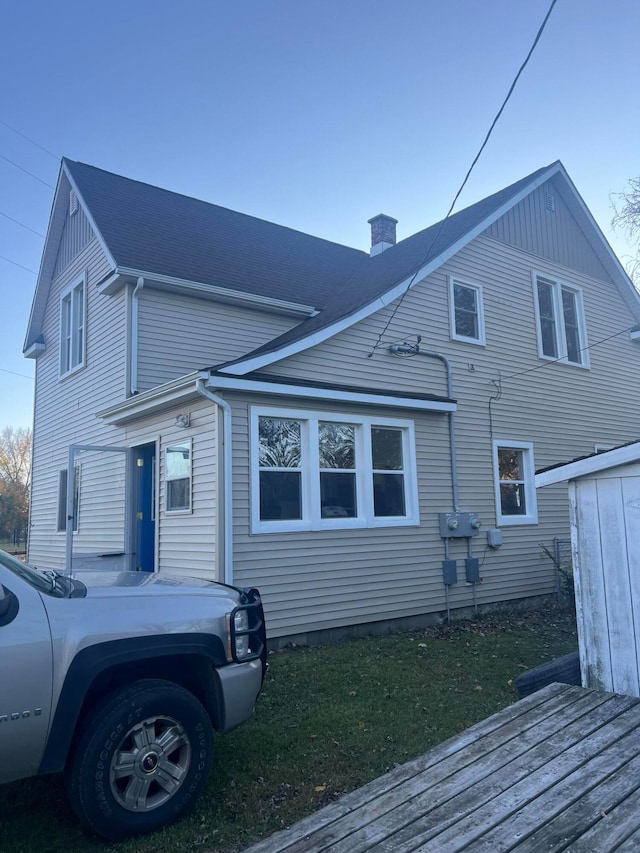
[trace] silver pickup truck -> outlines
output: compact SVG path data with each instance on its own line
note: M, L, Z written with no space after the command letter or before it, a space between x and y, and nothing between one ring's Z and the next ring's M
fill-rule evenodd
M64 771L69 799L78 817L94 832L112 841L153 830L186 814L206 784L213 757L213 731L227 732L251 716L263 680L266 664L266 639L262 604L257 589L244 590L208 581L142 573L89 573L72 579L51 571L39 571L0 551L0 784L32 776Z

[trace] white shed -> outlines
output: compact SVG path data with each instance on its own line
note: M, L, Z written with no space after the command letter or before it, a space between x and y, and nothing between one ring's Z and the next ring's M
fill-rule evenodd
M640 441L539 472L534 479L537 488L568 480L578 635L583 686L640 697Z

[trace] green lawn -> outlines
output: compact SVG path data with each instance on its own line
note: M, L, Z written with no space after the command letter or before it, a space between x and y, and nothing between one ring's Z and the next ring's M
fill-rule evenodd
M206 851L220 853L236 850L291 823L493 713L517 699L512 682L520 672L577 648L574 618L567 610L550 610L455 623L451 626L312 648L294 648L270 655L270 670L253 720L219 740L215 766L209 786L192 816L165 831L115 847L83 833L66 802L60 777L14 783L3 788L0 800L0 850L4 853L78 853L116 849L121 853L165 853L169 851Z
M0 550L3 550L11 554L18 555L24 555L26 551L26 545L23 543L17 546L13 545L11 542L4 540L0 540Z

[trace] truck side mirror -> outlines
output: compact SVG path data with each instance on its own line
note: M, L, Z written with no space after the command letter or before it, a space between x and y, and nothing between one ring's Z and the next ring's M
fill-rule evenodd
M10 623L16 617L19 607L17 598L13 593L8 590L0 583L0 626Z

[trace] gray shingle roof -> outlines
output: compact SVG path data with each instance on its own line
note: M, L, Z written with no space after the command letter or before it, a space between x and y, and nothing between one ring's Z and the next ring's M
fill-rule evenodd
M541 169L498 192L405 239L372 258L367 253L189 197L119 176L79 162L64 160L66 166L118 266L282 300L315 306L321 313L304 320L289 331L239 359L217 367L221 368L253 357L273 353L354 314L452 247L556 164Z
M118 266L322 308L353 269L369 258L367 253L212 204L117 175L79 162L63 160Z

